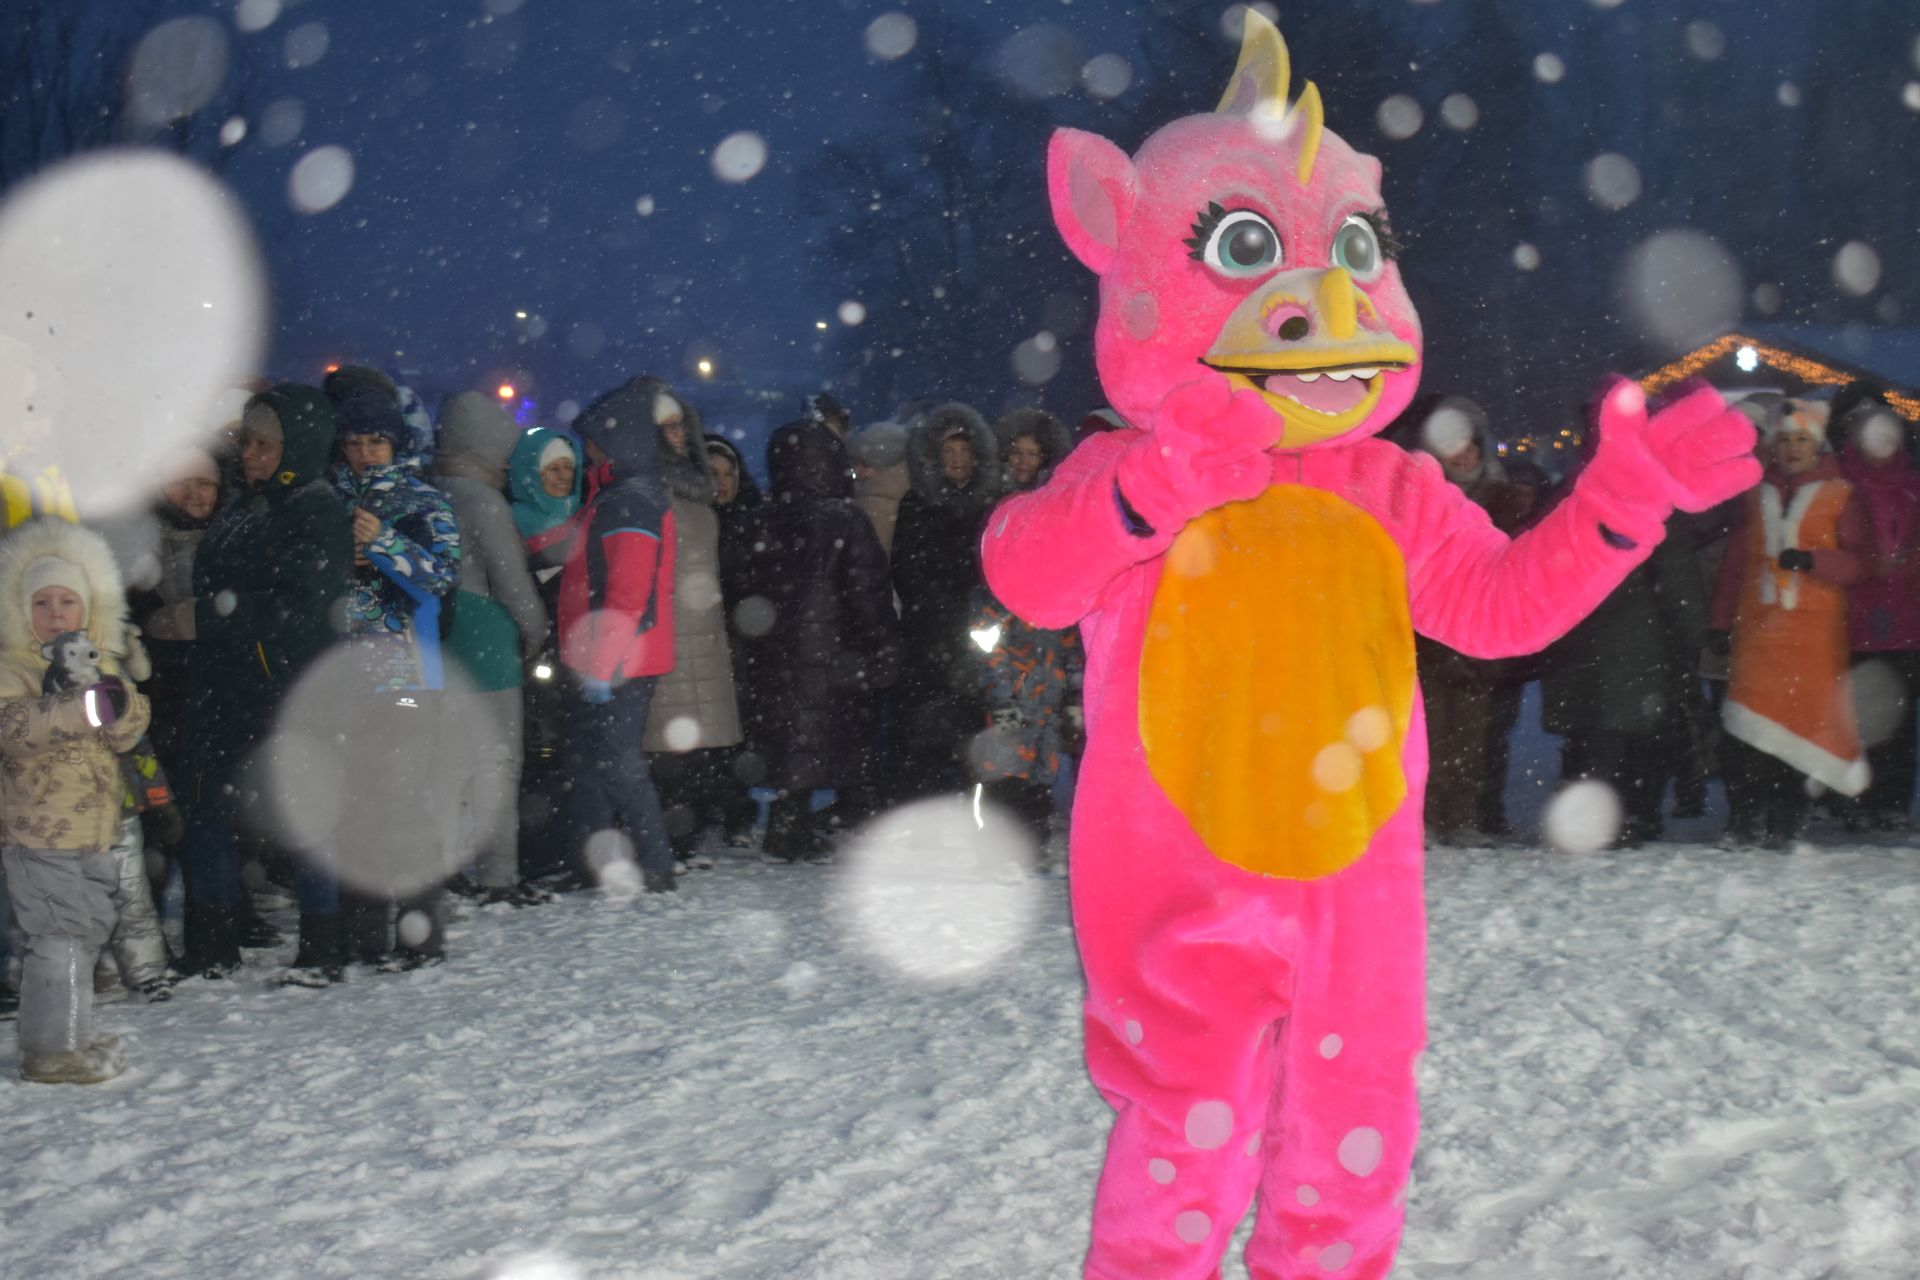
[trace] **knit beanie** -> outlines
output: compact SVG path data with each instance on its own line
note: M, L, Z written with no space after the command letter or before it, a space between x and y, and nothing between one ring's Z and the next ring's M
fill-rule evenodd
M1809 433L1820 440L1823 452L1828 447L1827 428L1832 406L1826 401L1789 397L1785 402L1774 428L1773 437L1788 431Z
M82 607L82 626L85 626L90 610L90 591L86 577L80 566L69 560L51 556L38 559L28 566L22 578L26 607L30 616L33 597L40 591L53 585L68 588L80 599Z
M397 452L406 450L410 437L409 429L397 405L391 398L373 391L359 391L347 397L336 406L337 438L342 441L351 436L376 435L388 440Z
M197 447L181 448L169 461L168 472L168 483L176 483L197 479L220 484L221 476L219 465L208 451Z
M327 374L323 383L323 389L328 398L338 405L362 393L379 394L398 404L398 388L391 377L378 369L356 365L343 365Z
M543 472L547 467L560 460L577 463L574 449L571 442L561 437L555 437L542 448L537 458L537 470Z
M848 442L848 450L854 462L879 471L900 464L906 459L909 432L905 425L892 421L882 421L867 425L854 433Z

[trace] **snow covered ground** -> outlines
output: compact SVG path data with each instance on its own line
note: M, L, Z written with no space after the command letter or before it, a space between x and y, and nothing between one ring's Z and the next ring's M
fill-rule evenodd
M106 1007L101 1023L129 1033L133 1069L98 1089L28 1086L11 1079L11 1043L0 1049L0 1275L26 1277L358 1277L912 1280L1076 1276L1107 1115L1079 1065L1078 982L1062 879L1002 874L956 841L921 836L907 881L865 882L846 865L784 867L726 855L671 900L574 897L525 911L488 907L454 926L448 967L314 992L271 989L268 952L237 983L188 985L170 1005ZM1920 1252L1919 851L1852 843L1763 856L1682 844L1578 856L1535 850L1435 851L1430 860L1432 1045L1423 1070L1425 1126L1400 1278L1912 1278Z

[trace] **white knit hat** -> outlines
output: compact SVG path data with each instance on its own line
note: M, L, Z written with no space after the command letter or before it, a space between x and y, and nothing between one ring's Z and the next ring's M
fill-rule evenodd
M84 572L80 566L69 560L50 556L38 559L28 566L23 576L24 602L30 616L33 597L40 591L51 586L67 587L80 599L83 612L82 623L84 627L90 610L90 589Z

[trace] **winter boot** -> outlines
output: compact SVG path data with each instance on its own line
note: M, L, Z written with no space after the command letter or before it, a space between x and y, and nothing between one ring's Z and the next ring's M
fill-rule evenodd
M299 917L299 943L291 965L279 980L279 985L318 989L343 981L345 977L346 949L342 918L338 913L304 914Z
M190 904L184 910L183 955L174 962L175 969L183 975L197 975L209 978L223 978L239 970L242 961L234 911L230 908Z
M399 970L404 971L443 963L445 959L445 910L442 890L435 886L397 904L395 930L397 945L394 955ZM382 965L382 971L393 971L392 966Z
M783 795L770 806L768 823L762 845L763 855L770 861L796 862L812 854L814 844L810 816L803 801Z
M19 1075L28 1082L88 1084L104 1082L121 1074L125 1069L125 1053L120 1037L112 1035L98 1035L87 1049L74 1051L23 1051Z
M480 900L482 905L506 904L515 908L520 908L548 903L554 899L553 891L526 881L522 881L514 885L503 887L492 887L482 890Z
M96 1005L121 1002L127 999L128 991L109 951L103 948L96 962L92 978L93 1001Z
M340 916L344 937L345 956L348 962L364 964L376 968L388 962L393 954L386 900L343 889L340 895Z
M643 888L648 893L677 892L677 881L673 869L661 871L644 871L643 876Z
M441 966L447 961L444 952L427 952L402 947L378 967L380 973L400 973Z

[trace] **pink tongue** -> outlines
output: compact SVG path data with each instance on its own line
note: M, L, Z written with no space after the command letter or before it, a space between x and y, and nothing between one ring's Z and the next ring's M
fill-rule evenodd
M1368 381L1358 377L1339 382L1325 375L1311 382L1302 382L1296 375L1278 374L1267 378L1265 385L1266 392L1291 397L1309 409L1326 414L1340 414L1357 406L1367 394Z

